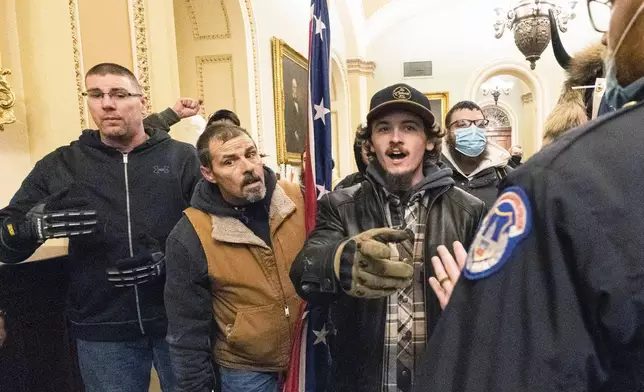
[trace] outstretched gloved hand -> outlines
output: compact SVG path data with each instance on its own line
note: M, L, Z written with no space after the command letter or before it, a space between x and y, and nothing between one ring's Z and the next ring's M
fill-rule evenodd
M413 266L403 261L391 261L391 250L387 243L398 243L412 238L412 234L408 231L386 228L375 228L359 234L351 238L340 245L335 254L334 265L334 271L342 289L349 295L361 298L379 298L388 296L394 293L399 289L407 287L412 283L413 273Z
M97 224L96 211L87 208L88 200L81 198L67 198L69 190L65 189L45 199L36 205L24 216L10 216L3 219L0 223L0 236L4 245L18 250L24 245L30 246L36 243L40 244L51 238L59 238L85 235L93 233Z

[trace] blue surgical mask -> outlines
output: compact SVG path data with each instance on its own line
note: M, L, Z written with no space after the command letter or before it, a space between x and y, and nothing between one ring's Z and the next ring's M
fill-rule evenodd
M477 157L485 150L487 141L485 129L472 125L471 127L457 130L456 133L456 150L469 157Z
M644 2L638 9L624 31L613 51L609 53L605 61L606 77L606 86L605 101L611 111L617 110L623 107L623 105L633 100L641 93L644 88L644 77L625 87L622 87L617 80L616 67L616 62L615 57L625 38L637 19L644 9Z

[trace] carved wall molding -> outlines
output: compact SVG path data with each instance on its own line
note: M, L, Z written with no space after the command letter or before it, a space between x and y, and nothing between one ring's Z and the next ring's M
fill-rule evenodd
M11 70L0 68L0 131L4 131L4 125L13 123L17 120L13 111L13 107L15 103L15 96L7 79L6 76L11 74Z
M196 15L195 8L192 3L192 0L185 0L187 9L191 23L193 35L194 40L204 40L225 39L229 39L232 37L231 32L229 18L226 6L225 5L225 0L220 0L221 8L224 16L225 24L225 33L219 34L208 34L204 35L200 34L199 30L199 26Z
M530 103L533 102L533 94L530 92L521 95L521 99L524 104Z
M253 62L254 76L254 82L255 100L258 146L259 144L261 153L263 150L262 124L261 119L261 94L259 64L256 34L256 28L254 19L254 15L252 7L251 0L245 0L246 11L249 22L251 37Z
M359 58L355 58L351 59L347 59L346 63L347 65L347 70L349 74L358 74L368 76L374 76L376 68L376 63L373 61L369 61Z
M208 64L227 63L229 66L232 89L232 94L233 104L232 111L236 111L236 100L234 71L233 62L233 58L231 54L221 54L223 55L218 55L196 56L197 80L198 98L204 102L201 106L200 112L201 110L202 117L207 118L206 103L204 99L204 65Z
M69 9L70 23L72 38L72 42L74 65L77 90L77 97L80 120L81 128L86 129L88 125L87 109L86 102L82 94L83 90L83 80L84 72L81 52L82 48L81 43L81 38L79 26L78 7L77 0L68 0Z
M130 4L130 14L132 34L133 39L132 41L135 73L147 99L146 110L150 114L152 104L151 99L149 64L148 54L147 31L145 11L145 0L129 0Z

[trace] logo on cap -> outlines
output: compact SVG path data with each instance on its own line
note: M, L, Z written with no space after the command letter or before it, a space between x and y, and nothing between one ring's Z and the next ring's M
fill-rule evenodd
M411 98L411 92L408 88L403 86L400 86L395 88L392 94L394 99L398 99L407 100Z

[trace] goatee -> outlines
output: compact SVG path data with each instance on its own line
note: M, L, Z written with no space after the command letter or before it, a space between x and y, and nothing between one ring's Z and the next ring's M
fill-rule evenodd
M251 203L254 203L260 201L264 199L266 195L266 189L262 184L262 186L259 190L247 193L245 196L247 201Z
M245 197L248 202L253 203L261 200L265 197L266 193L266 188L264 183L261 178L252 172L248 172L243 174L244 176L241 187ZM244 192L245 186L250 185L256 183L260 183L259 189L252 191Z
M393 174L386 172L385 177L386 187L389 192L394 193L405 192L411 189L413 177L414 177L414 171L400 174Z

